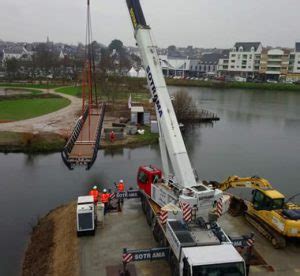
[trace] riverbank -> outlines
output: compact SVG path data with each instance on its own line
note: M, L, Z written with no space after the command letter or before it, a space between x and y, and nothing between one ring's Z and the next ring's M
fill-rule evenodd
M49 213L38 221L37 225L33 227L30 242L25 253L22 269L22 276L41 275L57 275L74 276L79 275L79 242L76 235L76 202L71 203L57 208Z
M285 91L300 91L300 85L293 84L279 83L262 83L240 82L235 82L213 81L190 80L183 79L166 79L167 86L168 85L172 86L185 87L202 87L222 89L239 89L260 90L264 90Z
M64 147L68 137L56 133L48 132L43 132L34 134L29 132L8 132L0 132L0 152L9 153L53 153L62 151L63 147ZM117 140L112 143L108 141L102 140L100 148L103 149L130 148L134 148L146 145L156 144L158 141L158 134L154 134L147 128L144 135L134 135L128 136L122 140Z
M62 150L66 142L66 138L56 133L48 132L35 133L29 132L20 132L4 131L0 133L0 152L9 153L16 153L20 152L27 153L45 153L58 152Z

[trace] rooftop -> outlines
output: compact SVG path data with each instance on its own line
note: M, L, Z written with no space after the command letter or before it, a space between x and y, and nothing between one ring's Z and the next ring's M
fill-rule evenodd
M252 47L254 47L255 52L261 44L261 42L236 42L234 46L237 50L241 47L243 48L243 51L250 52Z

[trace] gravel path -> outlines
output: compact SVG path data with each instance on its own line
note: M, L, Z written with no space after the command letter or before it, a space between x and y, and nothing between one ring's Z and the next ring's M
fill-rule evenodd
M82 103L80 99L76 97L60 93L55 92L54 89L47 90L45 89L38 89L44 92L56 95L59 95L71 101L71 104L64 108L54 112L48 114L33 118L14 122L4 123L0 123L0 131L30 132L38 133L39 132L52 132L61 134L65 134L71 131L78 116L78 112L80 112Z

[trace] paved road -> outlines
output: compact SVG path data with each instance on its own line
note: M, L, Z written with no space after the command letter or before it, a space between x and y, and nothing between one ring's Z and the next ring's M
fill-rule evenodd
M25 120L7 123L0 123L0 131L5 131L28 132L53 132L62 134L69 133L73 127L76 120L81 109L81 99L76 97L56 92L52 89L48 90L44 89L37 89L47 93L53 94L55 95L59 95L70 100L71 104L64 108L54 112L41 116Z
M270 275L280 275L285 276L300 275L300 243L288 243L288 246L284 249L274 249L270 242L261 235L242 217L233 217L227 214L221 218L220 223L226 233L232 236L237 236L254 232L255 236L255 247L256 249L269 265L270 265L276 270ZM266 269L262 267L252 266L250 270L250 275L266 275Z
M125 201L124 208L122 213L111 213L105 216L104 228L98 228L95 237L81 237L80 246L80 257L81 263L80 276L91 276L108 275L105 270L109 266L117 266L122 264L121 260L123 248L136 249L142 249L154 247L158 247L152 236L151 230L147 224L145 217L141 210L141 205L139 200L132 199ZM148 262L147 261L135 263L137 275L148 276L160 275L169 276L170 275L169 267L166 261L162 261Z

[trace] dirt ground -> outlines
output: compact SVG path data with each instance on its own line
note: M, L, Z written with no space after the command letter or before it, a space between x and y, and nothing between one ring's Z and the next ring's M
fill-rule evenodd
M29 245L26 251L23 264L22 275L27 276L54 275L52 276L75 276L79 275L79 245L76 233L76 203L72 201L72 203L58 208L52 211L45 217L41 219L36 227L34 228Z

